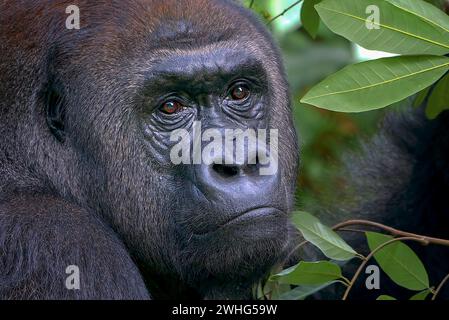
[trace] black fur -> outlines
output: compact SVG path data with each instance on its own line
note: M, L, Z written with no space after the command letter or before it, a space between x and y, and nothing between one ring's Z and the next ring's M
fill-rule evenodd
M443 112L436 120L429 120L424 116L423 107L401 113L392 113L387 116L381 131L370 143L364 146L364 155L361 159L357 157L347 160L349 170L352 174L352 187L356 192L358 199L355 207L350 210L349 216L376 221L406 231L429 236L449 239L449 209L447 199L449 188L449 112ZM437 285L449 271L449 248L436 246L423 247L418 245L412 245L422 259L429 273L432 285ZM411 296L412 292L402 292L391 284L380 288L394 295ZM446 288L440 297L448 297L449 290Z

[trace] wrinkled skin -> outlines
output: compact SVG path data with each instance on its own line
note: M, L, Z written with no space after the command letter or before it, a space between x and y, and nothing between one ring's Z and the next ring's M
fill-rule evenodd
M79 1L81 30L65 29L65 9L71 2L31 1L0 1L0 7L0 298L63 299L231 298L250 298L253 285L265 277L272 267L282 262L289 250L292 236L287 214L292 210L298 160L297 138L292 122L288 88L278 50L262 24L246 10L231 1L208 0L164 1L139 0L127 1ZM235 165L174 165L170 159L170 151L175 143L168 138L173 130L182 128L192 132L193 121L202 121L202 129L279 129L279 169L276 174L265 176L256 173L261 164L246 161ZM64 285L67 265L79 265L81 274L81 290L67 290ZM173 101L182 106L173 113L163 112ZM246 99L238 99L243 87Z

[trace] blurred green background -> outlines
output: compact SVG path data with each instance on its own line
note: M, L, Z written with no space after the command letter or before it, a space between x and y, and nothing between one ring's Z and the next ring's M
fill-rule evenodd
M336 113L301 104L300 99L308 89L329 75L347 65L355 62L387 56L385 53L368 51L333 33L321 23L317 38L313 40L301 26L300 15L301 5L297 5L282 16L273 21L269 26L282 49L286 69L288 76L294 103L294 119L300 137L301 151L301 172L298 184L297 205L301 208L313 208L317 206L327 206L338 197L338 191L342 189L346 183L341 175L342 169L341 157L344 153L357 150L360 139L366 138L375 133L380 119L385 111L381 110L359 114ZM268 22L296 2L296 0L244 0L245 5L252 8Z

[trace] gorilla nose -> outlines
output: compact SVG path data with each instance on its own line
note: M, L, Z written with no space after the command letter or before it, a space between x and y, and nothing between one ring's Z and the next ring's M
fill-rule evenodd
M233 178L238 176L242 176L249 175L258 175L259 165L257 157L253 163L240 164L228 164L214 163L208 168L223 178Z
M265 148L259 148L259 150L250 150L243 156L239 157L234 154L231 161L225 161L228 157L214 157L206 159L205 163L196 167L195 172L196 185L209 200L214 200L222 202L226 202L235 200L235 202L252 203L256 205L264 205L265 199L273 199L275 194L278 193L280 181L280 175L277 169L277 157L273 157ZM269 166L273 170L266 170Z
M227 178L231 178L238 175L241 175L242 171L240 166L233 165L213 164L212 166L212 170L213 170L217 173L223 177Z

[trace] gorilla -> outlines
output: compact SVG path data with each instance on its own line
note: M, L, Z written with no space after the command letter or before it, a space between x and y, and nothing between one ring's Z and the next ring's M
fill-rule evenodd
M289 91L278 49L262 23L239 4L230 0L119 0L103 1L1 0L0 8L0 299L244 299L252 297L253 287L287 256L294 236L287 216L293 207L298 161L297 137L292 121ZM206 164L174 164L169 155L175 143L169 135L181 128L191 133L196 121L201 121L203 131L212 128L219 132L231 129L278 129L278 150L264 150L267 154L277 151L279 168L273 175L260 175L257 170L264 165L257 156L232 164L224 164L214 158ZM66 28L66 8L74 3L80 10L80 29ZM78 286L71 275L79 276Z

